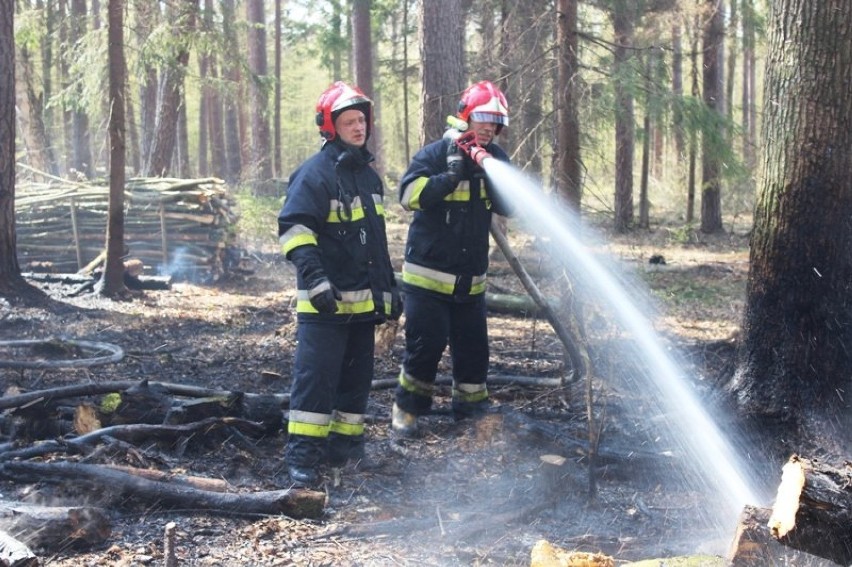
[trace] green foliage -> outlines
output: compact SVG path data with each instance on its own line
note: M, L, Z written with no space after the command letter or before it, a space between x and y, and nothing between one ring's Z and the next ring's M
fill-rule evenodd
M19 11L15 16L14 26L15 42L16 46L22 49L26 49L32 51L38 50L46 35L46 27L45 16L43 10L33 9Z
M254 196L248 187L239 187L236 192L236 198L240 214L237 229L241 240L245 243L250 244L249 248L260 249L274 247L277 242L277 216L282 204L282 199L275 197Z
M683 245L696 242L696 227L694 223L687 223L683 225L668 227L666 229L669 242L681 245Z

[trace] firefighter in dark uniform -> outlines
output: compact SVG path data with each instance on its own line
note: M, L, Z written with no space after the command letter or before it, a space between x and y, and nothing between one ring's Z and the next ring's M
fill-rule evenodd
M370 164L374 158L365 147L372 123L372 102L357 88L337 81L318 98L316 121L324 141L320 151L297 168L290 177L286 199L278 217L279 240L284 254L295 265L297 278L297 339L288 420L288 438L285 454L290 479L297 485L312 486L319 484L321 465L342 466L348 461L362 458L364 451L364 418L374 370L374 325L401 316L401 305L388 252L384 214L382 181Z
M416 154L401 181L401 205L414 213L408 233L402 277L405 300L405 351L392 411L392 431L400 436L409 437L417 434L417 416L429 413L439 361L449 344L453 371L452 410L458 420L485 412L489 404L486 382L489 360L485 296L489 249L489 230L493 214L510 215L508 207L494 191L481 165L489 158L509 162L508 155L493 140L508 123L508 109L504 94L488 80L469 86L462 95L455 124L444 137L425 146Z

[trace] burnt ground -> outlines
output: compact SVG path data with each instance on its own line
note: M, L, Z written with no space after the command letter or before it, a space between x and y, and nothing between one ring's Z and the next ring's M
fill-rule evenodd
M592 309L585 324L595 369L594 404L600 439L595 498L589 497L587 382L512 383L511 377L560 378L566 374L561 345L546 320L531 315L494 313L490 317L494 414L478 422L453 422L447 412L449 391L446 385L436 398L436 413L423 419L423 437L400 442L388 436L392 389L374 389L369 409L368 466L326 476L327 507L322 519L217 515L195 510L174 510L113 493L104 486L92 492L34 481L27 483L2 481L3 499L102 506L110 511L114 531L106 542L93 548L63 549L42 554L46 564L60 566L162 564L163 530L168 521L177 523L176 553L181 565L528 565L532 545L542 538L566 549L608 553L620 562L705 552L724 553L728 542L695 517L706 505L705 494L674 481L688 465L643 396L618 376L632 372L630 355L620 355L625 338L613 336ZM295 318L290 308L293 274L277 255L250 252L249 265L253 272L211 285L175 283L169 291L142 291L131 301L116 302L90 295L69 298L67 286L39 284L57 302L48 307L13 307L0 303L0 340L63 337L113 343L122 346L126 356L118 363L79 369L43 370L0 368L0 383L7 394L65 385L141 379L252 393L287 393L294 346ZM650 287L644 294L661 309L653 322L668 347L679 352L693 386L713 405L716 386L730 371L747 270L746 238L728 235L676 244L671 231L662 230L610 239L605 251ZM226 480L238 491L271 490L288 486L281 456L286 436L280 432L260 438L203 437L177 448L152 441L124 451L103 452L90 462L128 464ZM401 358L401 331L396 331L377 353L376 379L395 379ZM521 289L506 262L496 260L491 289L508 295ZM533 246L516 233L511 239L528 267L541 266ZM540 456L555 453L567 458L557 481L548 478ZM397 252L405 230L391 234ZM648 262L656 254L665 256L666 264ZM558 282L548 293L559 294Z

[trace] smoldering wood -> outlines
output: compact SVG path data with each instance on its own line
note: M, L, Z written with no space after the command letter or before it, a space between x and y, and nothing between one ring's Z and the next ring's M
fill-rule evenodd
M772 513L772 509L746 505L740 515L734 537L727 555L728 560L732 567L763 567L771 565L794 565L798 567L837 567L836 563L827 559L788 547L773 537L769 528L769 519Z
M793 455L783 467L781 480L768 524L772 536L785 545L818 556L823 557L842 565L852 565L852 462L846 461L844 468L836 468L819 460Z
M296 518L317 518L322 515L325 504L325 493L303 489L290 489L245 493L225 493L202 490L188 486L150 480L101 466L66 462L48 463L22 462L7 462L0 465L0 473L14 480L31 481L35 477L45 482L67 483L72 481L77 489L87 484L95 494L101 494L107 487L120 495L136 499L150 506L169 506L187 509L205 510L209 512L228 516L254 514L284 514Z
M0 527L6 532L13 535L26 545L38 550L56 551L68 547L87 547L103 543L113 532L108 512L101 508L89 506L43 506L21 502L0 502Z
M7 567L36 567L41 565L41 561L28 546L16 538L5 532L0 531L0 566Z

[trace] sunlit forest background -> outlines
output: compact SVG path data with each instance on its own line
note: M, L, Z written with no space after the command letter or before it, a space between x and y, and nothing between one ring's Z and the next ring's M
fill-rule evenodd
M670 221L690 227L699 223L707 186L715 188L723 223L701 223L707 231L734 230L750 223L754 194L766 6L761 0L685 0L573 2L562 0L437 0L425 2L414 0L126 0L124 53L128 64L127 104L128 176L218 177L252 198L281 198L290 172L321 145L314 117L317 97L334 80L360 83L376 103L372 149L390 188L394 187L411 156L425 140L426 123L445 119L424 103L428 94L452 110L463 87L476 80L491 79L507 93L512 123L499 139L517 166L541 181L544 190L555 190L559 153L557 128L560 105L572 104L579 128L579 147L569 151L580 164L581 207L585 214L614 219L621 229ZM105 0L18 0L15 20L19 178L40 174L90 180L105 178L108 166L107 37ZM566 8L575 10L576 67L570 77L573 93L569 104L558 89L561 48L557 22ZM461 70L462 84L427 94L423 74L447 65ZM461 44L461 51L427 49L426 34ZM627 198L626 216L618 210Z

